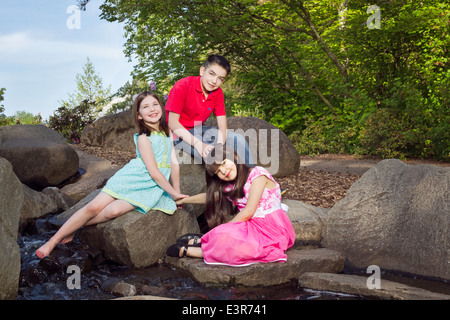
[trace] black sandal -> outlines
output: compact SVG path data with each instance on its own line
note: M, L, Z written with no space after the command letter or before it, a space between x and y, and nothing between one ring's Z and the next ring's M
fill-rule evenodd
M176 257L181 258L186 257L187 257L187 252L188 248L192 245L188 245L181 243L177 242L169 247L166 252L167 256ZM184 248L184 249L181 257L180 256L179 254L180 250L183 246Z
M184 244L189 245L189 241L193 239L195 241L189 246L200 247L201 245L201 237L204 235L200 234L196 234L190 233L188 234L186 234L178 238L177 243L181 243Z

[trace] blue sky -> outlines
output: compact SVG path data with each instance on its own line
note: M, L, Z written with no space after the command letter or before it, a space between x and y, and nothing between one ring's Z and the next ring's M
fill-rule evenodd
M101 76L105 87L110 85L113 93L130 79L133 65L123 53L123 46L125 42L123 27L120 23L101 20L99 6L104 2L100 0L92 0L88 5L86 11L81 11L77 21L75 11L70 11L70 6L78 4L76 0L1 0L0 7L0 88L6 88L3 104L6 116L12 116L18 111L25 111L35 114L40 113L45 120L59 107L58 101L68 98L68 93L74 93L76 89L75 76L81 73L88 57L94 65L97 74ZM71 26L80 27L71 29L67 26L67 20Z

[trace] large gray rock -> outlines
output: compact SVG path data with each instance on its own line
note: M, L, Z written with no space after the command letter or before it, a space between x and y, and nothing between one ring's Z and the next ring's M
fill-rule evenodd
M66 144L65 140L62 134L47 127L43 125L12 125L8 126L4 126L0 127L0 144L4 143L8 141L18 139L18 138L25 139L32 139L48 141L54 143L62 144Z
M61 193L59 189L55 187L48 187L39 192L30 188L23 184L24 199L21 211L19 227L19 230L23 230L27 224L35 220L43 217L49 214L57 213L68 209L76 203L73 200Z
M349 189L345 198L337 203L328 213L325 219L322 246L339 251L349 259L350 263L357 267L366 268L371 265L376 265L383 269L400 271L420 275L446 279L450 279L449 257L450 249L449 227L450 215L450 168L427 165L406 165L401 160L383 160L376 166L368 171Z
M103 147L109 149L123 150L134 153L136 148L133 140L133 136L137 131L132 116L132 110L128 110L112 115L108 115L100 118L91 124L85 127L81 136L81 142L87 145Z
M75 150L79 158L79 166L84 172L77 180L71 183L67 184L61 188L61 193L66 195L75 201L79 201L92 192L104 186L109 178L115 174L122 166L115 164L113 164L108 160L93 156L75 148Z
M279 129L266 121L252 117L227 117L228 129L241 134L248 140L254 160L258 161L258 165L265 167L270 173L276 177L282 177L291 175L297 173L300 166L300 157L297 151L287 136ZM81 142L88 145L120 150L135 152L135 145L132 137L137 131L133 122L131 110L108 116L100 118L85 128L81 137ZM217 125L215 120L208 120L205 125ZM191 161L184 163L191 163Z
M11 164L5 159L0 157L0 271L0 300L17 298L20 269L20 250L17 241L20 212L23 200L23 192L22 185L14 173Z
M371 284L372 280L367 277L353 275L311 272L302 275L299 279L298 283L300 287L308 288L321 291L336 292L361 296L368 298L393 300L450 300L450 296L434 292L383 279L380 279L380 288L373 288L367 284L368 280Z
M120 264L139 268L149 266L158 262L159 259L164 258L167 248L175 242L179 236L188 233L199 233L199 228L196 217L189 213L183 210L177 210L172 216L159 211L151 210L145 214L140 213L136 211L131 211L115 219L99 224L87 227L82 230L79 235L81 241L88 245L92 249L97 249L101 251L106 259L116 262ZM95 190L67 211L57 216L53 217L50 221L54 225L59 227L77 211L91 201L101 190Z
M323 221L325 219L329 209L316 207L296 200L284 199L281 201L289 207L287 214L293 226L296 235L295 246L305 248L319 248L322 239Z
M259 263L244 267L237 267L214 265L209 265L204 263L203 259L166 257L165 262L181 270L187 271L194 280L204 285L223 286L237 285L252 286L269 286L287 283L294 279L297 279L306 272L315 272L338 273L343 270L345 258L337 252L326 249L302 250L289 249L286 253L287 255L287 262L283 263Z
M14 125L8 126L0 127L0 155L9 161L13 167L14 172L21 181L28 186L35 189L41 189L48 186L55 186L61 183L76 173L77 173L79 161L78 156L74 150L66 144L64 139L61 134L43 125Z
M80 234L81 241L87 244L90 248L101 250L106 259L125 265L132 267L141 268L149 266L154 264L164 257L167 249L170 245L176 242L177 238L186 233L199 233L199 227L196 218L183 210L177 210L172 216L159 211L152 210L144 214L134 211L129 212L110 221L93 226L86 227Z
M300 155L292 143L283 131L271 124L265 121L255 117L227 117L227 125L228 129L240 134L246 138L252 153L253 160L257 161L257 165L264 167L275 177L282 177L297 174L300 166ZM210 119L206 121L205 125L210 125L217 126L216 119Z

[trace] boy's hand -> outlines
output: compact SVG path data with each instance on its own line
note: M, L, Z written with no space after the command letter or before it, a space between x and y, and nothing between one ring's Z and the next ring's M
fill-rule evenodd
M214 147L215 146L211 145L201 142L202 143L197 143L198 148L196 148L196 149L202 157L202 158L206 158L207 156L211 151Z

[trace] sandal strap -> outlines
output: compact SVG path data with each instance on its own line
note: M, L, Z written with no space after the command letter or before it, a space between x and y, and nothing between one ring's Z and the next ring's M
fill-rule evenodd
M186 257L187 256L187 252L189 245L185 245L184 248L183 252L182 257Z
M200 239L201 241L201 238L197 236L194 236L193 241L193 245L200 243L199 242Z

